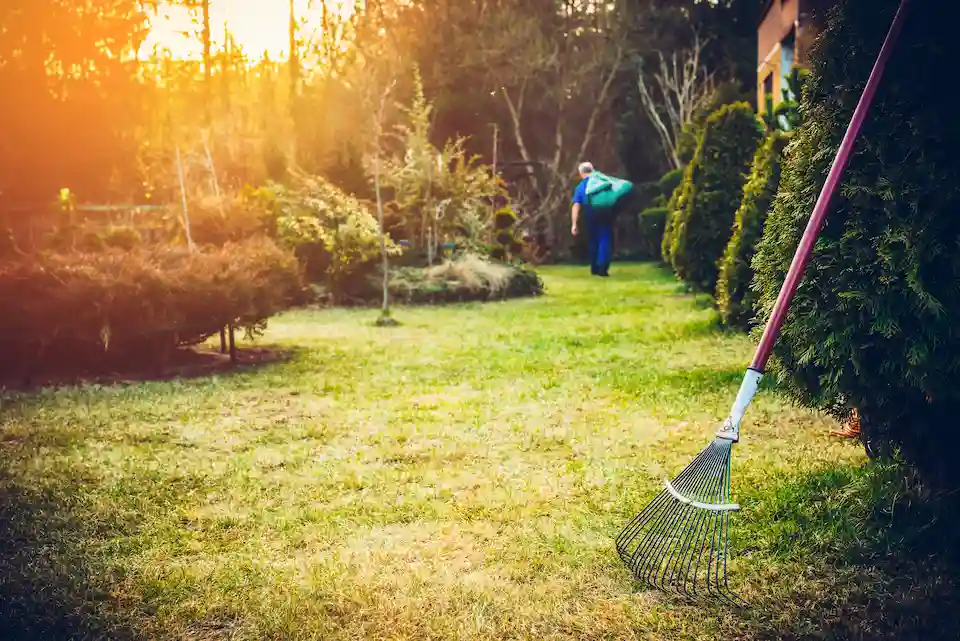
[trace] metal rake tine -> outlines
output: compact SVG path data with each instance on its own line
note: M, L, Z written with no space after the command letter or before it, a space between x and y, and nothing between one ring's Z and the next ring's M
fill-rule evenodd
M654 515L662 513L670 504L673 498L664 488L644 510L640 512L622 532L617 538L618 549L625 549L638 535L646 524L652 521ZM699 469L705 463L701 457L697 457L677 476L678 481L686 475ZM623 551L620 556L628 563L634 560L642 546L643 538L630 558L624 558Z
M708 522L705 515L703 526L704 524L709 532L710 525L714 525L714 531L711 535L711 545L707 546L704 539L696 556L696 564L694 564L694 557L692 553L686 569L686 575L689 576L692 569L693 577L691 588L692 592L691 596L695 597L699 595L697 581L705 546L707 548L708 560L707 578L706 581L709 587L709 574L710 560L712 556L712 548L713 538L715 534L715 525L717 521L717 514L708 514L711 518ZM721 476L717 480L719 481L715 489L714 495L710 497L712 502L719 502L720 496L716 496L716 491L723 487L722 469ZM723 454L727 457L725 462L729 460L729 451Z
M640 560L647 558L650 551L667 528L671 527L676 517L676 513L671 508L676 499L665 489L660 496L664 499L662 504L664 508L661 512L661 517L653 529L646 532L631 557L631 566L636 577L640 579ZM707 465L709 458L702 453L684 470L699 474ZM651 582L647 573L647 584ZM683 509L682 504L676 509ZM682 475L677 475L679 480Z
M695 597L698 593L699 589L698 581L700 564L704 551L708 546L706 537L711 525L716 519L716 514L707 510L701 510L691 532L691 543L688 550L677 561L675 572L680 572L682 576L681 590L687 596ZM712 484L703 497L705 501L716 502L717 489L722 486L722 478L714 476ZM720 452L721 461L719 462L722 466L724 453Z
M678 570L683 570L682 575L683 579L682 592L688 596L696 596L697 592L697 566L693 566L693 575L691 580L691 568L694 558L702 558L703 551L705 544L705 537L711 521L715 521L715 515L706 510L700 510L694 527L689 533L690 546L689 553L689 559L684 569L684 559L686 551L677 559L677 563L674 569L675 576ZM705 498L715 498L718 488L722 486L722 478L714 477L711 489ZM719 456L723 456L722 451Z
M688 526L691 520L697 516L697 510L687 504L677 511L678 518L684 518L683 524L678 523L685 533L677 545L664 548L652 565L654 571L658 571L662 568L659 585L654 580L653 585L662 589L666 587L664 583L670 564L678 549L682 549L692 533ZM710 484L712 477L711 471L715 465L716 454L714 451L707 459L707 465L704 466L704 470L700 477L696 479L696 484L686 492L694 496L698 496L699 492ZM672 553L665 566L661 563L668 550L672 550Z

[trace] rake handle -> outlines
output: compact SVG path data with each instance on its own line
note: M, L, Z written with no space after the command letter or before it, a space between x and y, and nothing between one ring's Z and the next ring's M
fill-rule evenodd
M893 44L900 32L905 14L905 8L909 0L901 1L839 148L797 249L749 369L762 374L787 315L790 303L797 289L805 268L812 254L814 246L827 214L828 206L850 157L852 149L868 110L873 100L884 69L892 51Z

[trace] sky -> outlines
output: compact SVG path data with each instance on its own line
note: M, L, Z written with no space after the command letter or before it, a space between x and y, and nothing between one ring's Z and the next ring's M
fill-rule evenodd
M260 58L265 50L273 59L287 57L289 5L287 0L210 0L210 16L212 36L215 46L224 41L224 28L225 22L236 42L249 57ZM141 50L141 55L148 56L156 45L160 48L169 48L173 56L182 58L201 57L202 45L198 38L189 38L177 32L200 30L199 22L193 25L189 11L178 7L163 7L158 16L151 16L151 32ZM318 28L321 14L321 0L294 0L294 7L298 17L306 21L305 29L310 30ZM351 12L354 5L353 0L326 0L328 11Z

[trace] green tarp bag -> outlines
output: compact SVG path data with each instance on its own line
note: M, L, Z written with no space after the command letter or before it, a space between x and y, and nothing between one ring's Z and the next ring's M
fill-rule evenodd
M633 189L633 184L629 181L607 175L594 170L589 176L586 187L586 195L590 207L596 209L611 209L625 196Z

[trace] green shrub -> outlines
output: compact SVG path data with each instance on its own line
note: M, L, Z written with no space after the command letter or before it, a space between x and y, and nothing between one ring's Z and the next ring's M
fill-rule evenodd
M266 319L301 299L300 271L296 259L270 241L262 239L190 253L184 246L104 250L95 253L43 254L0 266L0 295L5 302L5 312L0 319L0 349L6 355L0 367L8 373L24 373L58 363L94 365L122 358L142 360L144 367L163 360L178 346L197 344L229 324L248 331L261 329Z
M223 246L228 243L236 243L255 237L274 236L276 232L275 215L273 211L264 207L257 199L257 191L247 186L240 194L235 194L216 196L204 196L195 200L189 204L189 210L192 240L199 245ZM179 206L170 210L176 239L185 239L180 222L182 211Z
M721 261L715 297L722 323L731 328L748 329L755 315L755 295L750 289L750 283L753 277L751 262L763 232L763 224L777 191L781 172L781 157L789 139L789 134L774 131L757 151L753 161L750 177L745 186L742 201L736 213L732 236L726 247Z
M503 207L495 213L493 226L494 230L494 243L489 255L496 260L505 260L521 254L524 244L517 227L518 218L515 212L509 207ZM465 237L472 237L465 234Z
M662 207L665 211L664 220L660 225L659 235L656 239L657 247L650 253L649 243L653 240L648 234L648 229L645 225L643 218L644 212L641 212L640 226L644 236L641 241L644 254L649 253L649 259L661 259L669 264L672 244L672 235L675 228L670 212L674 211L679 189L683 181L685 169L676 169L668 172L662 176L658 183L659 195L652 202L649 209L658 209Z
M678 186L674 189L666 203L667 215L664 225L664 229L661 240L661 257L664 263L672 266L673 258L674 240L676 236L678 215L680 198L683 193L683 187L686 181L686 175L691 166L689 164L683 171L684 178Z
M492 300L541 295L544 290L543 283L534 270L522 266L508 265L471 254L466 254L432 267L406 267L391 271L390 287L391 297L396 301L409 304L421 304Z
M380 232L377 220L364 202L340 190L322 177L293 173L289 185L272 183L258 194L264 207L276 214L277 234L282 243L292 248L304 264L309 280L324 284L335 303L362 294L367 277L377 269L380 257ZM400 248L387 236L387 250L392 255L399 254Z
M639 216L640 251L642 260L659 260L660 256L661 244L668 212L667 207L651 207L642 211Z
M960 472L952 448L960 402L960 229L960 127L955 103L943 93L942 78L955 77L956 60L949 43L960 14L959 3L913 3L857 143L776 346L772 370L803 404L832 412L842 419L853 407L860 414L862 437L874 451L895 451L931 481L957 483ZM811 72L800 109L805 116L783 168L780 189L753 262L762 320L769 315L799 241L898 4L896 0L865 3L848 0L839 4L812 54Z
M662 176L658 183L661 197L662 195L667 201L671 196L678 186L679 187L683 180L684 173L684 169L676 169L668 172Z
M674 216L670 252L671 263L680 278L695 288L712 294L715 290L718 271L717 264L730 237L735 213L740 203L746 173L764 133L761 124L748 103L735 103L721 108L708 117L694 157L685 173Z

